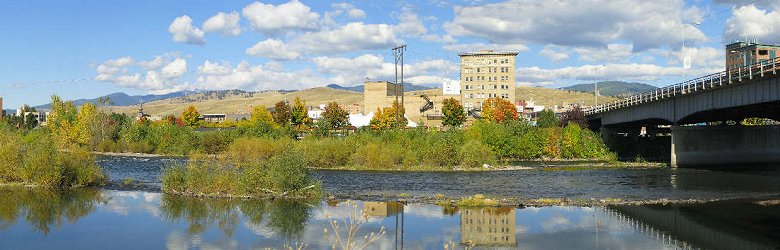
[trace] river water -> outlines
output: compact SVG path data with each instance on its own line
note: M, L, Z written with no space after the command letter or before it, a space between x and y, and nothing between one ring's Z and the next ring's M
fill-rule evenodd
M497 207L474 209L425 204L378 201L328 201L238 200L187 198L159 194L159 173L165 165L182 161L175 158L104 157L100 161L112 184L106 189L79 189L66 191L18 189L0 189L0 249L236 249L279 248L304 246L309 249L341 248L350 242L368 249L441 249L446 248L511 249L777 249L780 245L779 175L774 172L730 172L657 169L635 170L562 170L540 169L494 172L458 173L396 173L321 171L315 173L327 191L338 196L371 197L404 193L414 196L427 196L439 193L454 197L480 193L490 195L523 198L618 198L631 200L666 199L730 199L693 204L673 204L602 206ZM120 183L130 177L136 184L128 187ZM351 225L359 228L350 238L347 230Z

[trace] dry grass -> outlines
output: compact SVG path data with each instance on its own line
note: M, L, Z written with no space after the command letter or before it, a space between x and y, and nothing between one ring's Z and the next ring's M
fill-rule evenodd
M559 106L584 102L585 106L593 105L595 101L593 94L564 90L539 87L517 87L516 92L516 100L535 100L535 105L542 105L546 107L552 107L555 103ZM617 100L617 98L606 96L599 96L599 103L605 103L611 101Z
M259 93L253 93L251 97L245 94L235 95L229 95L222 99L208 98L201 94L196 94L183 97L159 100L144 104L145 113L162 116L173 114L178 116L187 106L192 105L196 107L200 113L225 113L229 114L244 113L250 113L254 106L272 107L276 102L286 100L294 100L297 96L306 101L307 105L313 106L335 101L340 104L363 104L363 95L360 93L323 87L318 87L285 94L274 91ZM583 102L587 105L592 105L594 101L593 94L539 87L517 87L516 94L516 100L535 100L535 104L550 107L555 103L561 105ZM423 104L418 100L421 93L431 96L441 96L441 89L424 90L407 92L407 110L414 110ZM137 106L121 106L110 108L116 112L134 115L137 111ZM417 122L420 118L418 112L409 112L410 120ZM613 97L600 96L599 103L617 100ZM191 101L189 100L205 98L201 101Z
M348 91L322 87L318 87L285 94L277 92L272 92L254 93L252 97L240 95L227 96L221 100L214 98L191 102L189 99L197 99L203 95L199 94L183 97L166 99L150 102L144 104L144 110L147 114L163 116L172 114L178 117L187 106L192 105L201 113L225 113L229 114L244 113L251 113L253 107L258 106L267 107L271 107L277 102L287 100L293 101L297 96L306 101L306 104L312 106L329 103L334 101L341 104L362 103L363 98L362 94ZM137 111L137 106L121 106L119 107L111 107L115 112L129 114L135 114Z

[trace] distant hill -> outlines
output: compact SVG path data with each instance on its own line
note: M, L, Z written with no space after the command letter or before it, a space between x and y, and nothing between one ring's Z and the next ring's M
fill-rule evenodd
M657 87L646 84L633 82L611 81L598 82L599 91L601 95L606 96L624 97L627 96L654 90ZM588 84L579 84L561 88L561 89L566 90L581 92L594 93L594 83L590 83Z
M138 104L140 101L147 102L164 99L180 97L195 93L197 92L189 91L179 91L161 95L155 95L151 94L147 95L139 95L131 96L125 93L119 92L113 93L102 97L109 97L111 101L113 106L130 106ZM79 99L73 101L75 106L80 106L88 102L91 103L96 104L99 97L91 99ZM51 105L49 104L40 105L35 108L40 108L49 109Z
M364 84L348 87L343 86L336 84L330 84L325 87L343 90L361 93L364 91ZM407 82L404 86L404 92L406 92L424 90L432 89L433 88L425 86L417 85L413 85Z

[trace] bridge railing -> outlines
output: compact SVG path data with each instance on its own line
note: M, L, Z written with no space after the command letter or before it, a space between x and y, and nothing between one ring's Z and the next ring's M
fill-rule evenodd
M712 89L719 88L735 84L739 84L757 78L762 78L769 74L774 75L780 68L780 57L751 64L712 74L688 80L675 84L663 87L650 91L632 95L622 99L588 108L584 110L586 115L595 114L636 105L649 102L672 98L681 95L686 95L702 91L708 91Z

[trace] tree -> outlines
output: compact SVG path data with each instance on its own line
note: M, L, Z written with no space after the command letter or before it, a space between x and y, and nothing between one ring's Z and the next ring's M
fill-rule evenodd
M404 115L404 108L400 106L399 102L394 102L391 107L386 107L383 109L378 109L375 113L370 122L371 128L377 130L381 130L389 128L402 128L407 126L408 121ZM396 114L398 115L399 121L396 120Z
M100 125L96 106L88 102L82 105L78 113L76 121L76 128L78 132L77 142L82 146L90 146L96 145L93 140L96 134L95 128L99 129Z
M274 123L274 119L269 111L263 107L259 106L254 108L251 115L251 116L249 120L253 125L257 125L261 123L265 123L267 125L273 125Z
M545 109L539 113L539 117L537 119L537 127L547 128L554 127L558 126L559 124L558 118L556 116L554 112L550 109Z
M578 106L576 106L568 110L562 114L560 121L560 127L564 127L571 123L577 124L581 128L588 128L588 123L585 117L584 111Z
M274 112L272 113L273 119L275 123L281 126L286 126L290 123L291 117L292 116L290 107L287 102L283 101L280 101L275 104L274 108Z
M50 129L58 145L64 147L77 143L78 132L75 125L77 114L76 109L72 101L67 101L63 102L58 96L54 95L51 98L51 112L47 118Z
M515 105L508 101L507 100L495 97L487 99L482 105L482 117L490 121L498 123L503 123L507 121L514 120L518 120L518 114Z
M182 114L182 119L185 125L188 126L193 127L198 125L198 119L200 115L200 114L194 106L188 106Z
M26 129L30 129L35 128L38 124L38 122L33 113L26 113L28 114L24 116L23 121L24 126Z
M322 115L322 119L326 120L328 126L332 129L337 129L342 128L349 125L349 114L343 109L335 102L331 102L326 106L325 110Z
M301 101L300 97L296 97L292 111L291 123L299 129L300 129L304 126L309 124L310 120L308 116L308 113L305 107L305 101Z
M443 125L448 126L456 127L461 125L465 122L466 118L466 114L462 105L458 101L453 98L447 98L449 99L444 99L442 108L443 118Z

